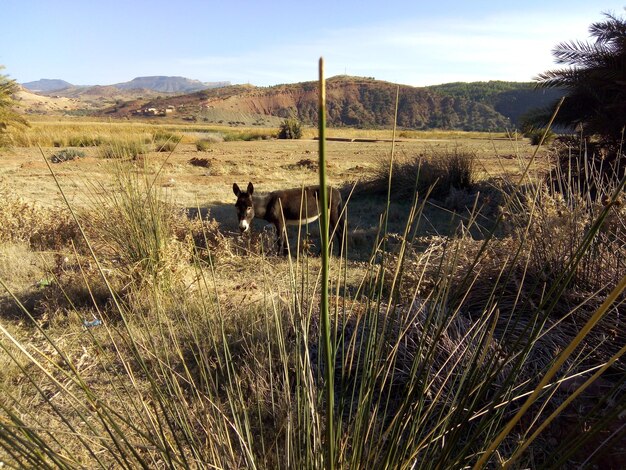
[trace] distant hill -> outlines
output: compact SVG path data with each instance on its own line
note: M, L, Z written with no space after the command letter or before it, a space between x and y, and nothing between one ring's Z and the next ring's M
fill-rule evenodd
M107 113L120 116L129 116L137 113L138 109L173 107L189 116L201 119L214 114L213 110L234 111L257 115L283 117L296 116L305 123L313 125L317 122L317 82L305 82L262 88L247 86L232 86L152 101L126 103L107 110ZM401 128L420 129L502 130L511 127L510 121L487 104L466 99L447 96L429 89L401 85L399 95L398 124ZM366 128L389 127L393 125L397 84L360 77L338 76L327 80L328 125L338 127L345 126Z
M426 87L438 93L456 98L461 98L485 104L491 107L500 114L507 117L515 127L520 125L520 118L531 110L545 107L554 103L566 93L560 89L548 89L536 88L535 84L530 82L487 81L489 82L472 82L468 83L460 82L449 83Z
M39 80L20 84L25 88L31 91L38 92L51 92L68 88L74 86L70 83L60 79L41 79Z
M414 87L366 78L343 75L327 79L327 121L330 126L338 127L345 126L365 128L392 127L394 119L396 91L399 87L398 126L407 129L442 129L476 131L501 131L519 127L521 117L531 110L548 106L564 93L557 89L535 89L534 83L497 81L464 83L459 82L426 87ZM265 87L256 87L249 85L230 85L226 82L206 83L181 77L156 76L152 77L139 77L127 82L106 86L82 87L70 86L60 90L38 93L56 97L65 97L80 101L85 104L81 112L116 117L165 116L218 123L233 122L240 124L244 121L260 125L293 116L310 125L317 123L317 82L306 82Z
M209 88L221 87L230 85L230 82L203 82L182 77L170 76L149 76L145 77L138 77L128 82L118 83L111 86L124 90L137 89L143 89L166 93L188 93Z
M183 77L167 76L152 76L148 77L137 77L130 81L109 85L97 85L93 86L79 85L74 85L66 81L58 79L43 79L33 82L23 83L22 86L34 92L48 94L63 91L63 96L74 96L85 94L92 96L100 95L107 96L112 96L115 92L111 90L126 90L137 95L136 91L142 94L154 95L150 92L174 94L177 93L190 93L195 91L226 86L230 85L230 82L225 81L221 82L203 82Z
M106 86L96 85L94 86L74 86L61 90L45 93L47 95L52 95L80 99L96 99L101 98L119 100L132 100L141 96L151 98L155 98L163 93L151 90L143 89L121 89L111 85Z
M84 104L70 98L62 97L47 96L33 92L21 85L12 96L19 104L17 111L26 114L37 114L44 115L65 113L73 111L84 106Z

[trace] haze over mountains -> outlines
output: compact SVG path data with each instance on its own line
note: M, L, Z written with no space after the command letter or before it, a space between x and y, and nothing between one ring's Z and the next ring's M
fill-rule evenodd
M426 87L415 87L376 80L372 78L344 76L331 77L327 82L328 124L337 127L345 126L368 128L388 127L393 126L396 94L399 89L398 117L396 122L401 129L442 129L476 131L502 131L519 127L524 115L534 109L549 106L563 94L559 89L536 89L533 83L496 81L467 83L459 82ZM275 125L277 119L295 117L307 124L314 125L317 121L317 82L306 82L265 87L255 87L251 85L231 85L227 82L206 83L181 77L139 77L130 81L108 86L76 87L62 80L41 80L22 85L54 98L71 98L73 105L67 114L82 114L112 117L161 117L233 125ZM85 102L83 109L78 105Z
M211 88L226 86L230 85L230 82L203 82L183 77L169 76L148 76L146 77L136 77L130 81L114 84L108 86L123 90L130 90L139 89L150 90L165 93L189 93L195 91ZM41 79L37 81L22 83L22 86L31 91L45 93L55 92L72 88L88 88L91 86L85 85L74 85L66 81L59 79Z
M41 80L24 83L21 84L23 87L31 91L38 92L48 92L60 90L74 86L70 83L64 80L58 79L39 79Z

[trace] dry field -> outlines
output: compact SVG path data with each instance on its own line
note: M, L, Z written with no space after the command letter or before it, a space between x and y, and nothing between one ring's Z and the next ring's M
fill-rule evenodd
M309 128L302 140L287 141L263 138L276 130L141 122L41 121L19 136L14 147L0 151L0 280L3 286L0 303L0 467L106 468L320 468L325 465L323 371L319 348L319 261L315 228L296 251L298 232L292 227L292 258L274 256L263 221L254 222L255 237L243 240L236 231L233 185L252 181L259 192L317 183L318 142ZM522 182L521 177L535 149L525 141L482 134L401 131L394 148L395 162L460 153L476 156L472 188L428 200L393 191L390 203L370 183L388 167L392 148L390 131L329 129L327 146L329 181L348 195L348 232L343 254L331 260L333 327L337 353L335 368L338 468L461 468L473 465L534 389L624 274L624 207L610 200L566 199L544 188L549 153L542 148ZM514 455L520 467L586 465L613 469L625 454L623 439L625 402L623 377L624 313L623 295L551 379L531 410L508 434L490 464L499 465ZM84 152L82 157L47 165L64 148ZM579 399L564 412L556 408L570 397ZM588 385L583 381L599 370L607 373ZM531 433L544 423L547 429L535 436Z
M133 165L156 180L158 186L165 188L164 195L173 205L193 210L199 208L205 217L216 219L223 232L230 235L236 228L232 183L236 182L241 185L251 180L259 193L318 183L317 151L318 146L313 129L307 129L303 140L277 140L225 141L220 137L211 142L206 150L198 151L194 141L216 135L245 133L246 129L175 125L152 125L143 123L51 122L34 122L27 140L31 146L40 143L41 147L17 147L4 152L0 169L0 179L8 191L26 201L44 207L64 207L61 194L43 158L50 158L62 148L49 146L52 141L77 144L82 139L105 140L119 138L123 141L145 140L149 142L153 132L171 133L171 141L182 139L172 152L156 152L152 143ZM534 150L526 140L508 139L502 135L455 132L427 132L401 131L395 146L395 160L400 162L420 155L430 157L460 150L476 155L475 175L478 181L485 183L486 189L500 178L518 178ZM331 140L327 144L329 155L328 172L330 183L349 192L353 184L370 179L377 169L387 168L392 149L392 131L340 129L330 129L327 136L332 139L354 139L350 141ZM99 146L65 147L83 151L86 156L52 166L72 207L87 207L94 205L94 183L103 186L95 191L113 190L114 169L119 163L118 159L102 158ZM365 260L369 257L381 215L385 209L385 199L364 192L353 195L349 215L357 258ZM445 235L459 223L449 211L437 209L436 202L426 208L430 220L423 227L423 234ZM392 201L389 231L402 232L411 201ZM271 135L275 129L250 129L259 135ZM470 195L462 204L472 207L474 201ZM257 230L264 227L264 221L256 221ZM533 168L540 168L543 164L540 158Z
M127 140L144 138L161 129L183 139L172 152L146 152L136 164L157 176L158 184L167 188L172 203L183 207L198 207L212 209L218 222L232 228L232 217L228 217L223 206L233 205L232 183L253 181L259 190L266 191L317 183L317 141L312 139L314 130L307 130L308 138L293 141L279 140L225 141L212 142L206 151L197 151L194 142L206 135L242 131L232 129L200 126L103 123L79 121L71 124L64 122L35 122L28 138L30 146L3 150L0 177L8 190L27 201L47 206L62 206L61 195L43 159L42 154L49 158L61 149L50 145L52 140L79 140L81 136L104 139L120 136ZM508 140L504 136L474 133L403 132L396 143L395 158L399 160L449 151L459 148L477 154L477 179L519 175L534 148L525 141ZM330 129L328 134L330 138L365 139L382 139L374 142L328 141L329 163L328 172L331 184L340 186L368 179L379 164L385 164L391 153L391 131L365 131ZM85 157L57 164L53 168L72 204L80 207L89 204L90 198L88 188L94 181L109 185L117 160L101 158L97 146L73 147L85 152ZM192 165L191 159L206 160L207 167ZM260 134L270 134L272 129L254 130ZM41 143L41 150L34 145Z

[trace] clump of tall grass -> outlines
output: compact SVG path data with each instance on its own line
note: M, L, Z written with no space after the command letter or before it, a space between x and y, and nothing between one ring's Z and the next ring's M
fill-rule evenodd
M152 140L154 147L157 152L165 152L169 153L173 152L182 138L182 135L160 129L153 133Z
M111 140L98 147L98 152L101 158L112 159L135 160L139 156L148 152L149 151L148 147L144 142L132 139L128 140L121 139L119 140Z
M121 162L114 170L114 188L104 191L96 185L91 197L90 207L83 212L85 228L105 259L115 260L116 267L131 283L140 284L154 282L173 282L174 278L183 276L189 271L186 267L192 256L200 256L205 250L222 251L228 247L226 239L219 232L219 226L215 220L206 220L199 217L190 217L187 212L173 204L165 188L158 183L159 171L149 167L146 161L141 168L131 163Z
M211 134L195 141L196 149L198 151L208 151L213 144L224 141L224 135L215 133L217 134Z
M578 255L578 250L597 218L604 213L603 221L582 257L572 278L572 286L577 289L590 290L609 288L616 283L626 267L626 210L623 192L616 200L611 202L611 196L616 190L618 183L613 169L595 165L595 160L582 153L583 158L560 160L546 181L536 180L526 185L523 192L509 192L507 222L511 230L528 238L533 246L530 266L542 279L555 280Z
M155 183L156 175L146 172L142 174L133 165L121 163L115 170L114 190L104 191L93 191L92 205L99 210L86 211L85 215L89 232L100 247L102 255L109 259L116 259L119 268L132 282L156 282L162 277L177 271L180 263L184 256L184 249L174 237L173 224L179 216L179 211L167 201L162 187Z
M262 130L242 131L225 131L223 137L225 142L243 141L267 140L272 138L272 135L269 134Z
M105 141L103 137L98 135L73 135L67 138L67 146L74 147L86 147L99 146ZM58 140L54 143L59 142Z
M541 128L532 128L525 131L523 135L529 139L531 145L538 145L542 142L542 138L544 144L548 144L552 142L556 138L556 134L552 130L548 130Z
M169 153L173 152L176 148L178 144L178 142L167 141L165 142L155 142L155 150L158 152L164 152Z
M463 190L471 189L476 179L476 157L474 153L457 148L451 151L434 151L430 154L394 160L391 170L391 190L395 197L410 198L417 192L424 194L430 190L430 196L442 200L446 198L452 189ZM365 190L386 195L389 184L389 162L380 161L371 180L364 183Z
M211 148L212 142L206 139L201 139L196 141L195 146L196 144L196 150L200 152L205 152L209 150Z

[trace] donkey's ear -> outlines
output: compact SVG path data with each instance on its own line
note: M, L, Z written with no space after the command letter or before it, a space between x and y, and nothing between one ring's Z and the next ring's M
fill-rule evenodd
M250 181L247 188L247 193L250 195L252 195L254 191L254 188L252 183Z
M241 191L237 184L235 183L233 183L233 192L238 198L241 192Z

